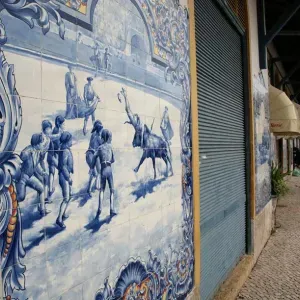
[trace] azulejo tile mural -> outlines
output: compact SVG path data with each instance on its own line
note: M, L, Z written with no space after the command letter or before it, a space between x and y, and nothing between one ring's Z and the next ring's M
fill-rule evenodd
M255 131L256 153L256 213L260 212L270 200L271 190L271 184L269 176L271 168L271 143L269 123L270 116L269 113L269 102L268 91L264 83L263 77L258 75L259 76L255 76L253 81L254 89L253 99L255 106Z
M1 0L2 8L0 28L1 59L0 70L0 233L2 279L5 299L175 299L185 299L192 288L194 264L190 98L190 78L188 24L188 10L175 0L145 0L51 1Z

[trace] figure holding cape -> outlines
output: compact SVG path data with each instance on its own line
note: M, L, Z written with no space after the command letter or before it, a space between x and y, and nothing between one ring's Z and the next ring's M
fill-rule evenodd
M95 110L97 105L100 100L99 96L96 94L94 90L92 85L93 77L88 77L87 80L88 83L84 86L84 103L86 104L86 108L81 111L84 113L84 119L83 134L86 135L87 133L87 123L91 115L93 125L95 121Z
M162 118L160 127L164 138L168 145L171 145L171 139L173 138L174 134L171 123L169 117L168 111L168 107L166 106L164 111L163 116Z
M78 94L77 81L76 75L73 71L73 66L69 64L68 69L69 67L69 72L66 73L65 78L66 98L67 105L66 108L66 113L65 118L68 119L74 119L78 117L78 110L77 103L81 101Z

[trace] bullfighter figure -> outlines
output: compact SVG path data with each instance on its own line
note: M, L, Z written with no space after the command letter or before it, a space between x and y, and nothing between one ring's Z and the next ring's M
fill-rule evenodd
M77 107L78 98L77 79L75 74L73 71L73 66L69 64L68 69L69 67L69 72L66 73L65 78L66 98L67 105L66 108L66 113L65 118L68 119L73 119L77 118L78 114Z
M58 168L58 156L60 148L60 138L55 138L49 146L49 152L48 150L47 160L49 168L49 198L54 193L55 189L53 184L54 180L55 173L55 169ZM62 115L58 115L55 120L55 126L52 132L52 137L60 137L64 131L65 127L65 119Z
M66 211L69 203L71 199L71 190L73 182L72 179L72 175L74 172L74 165L73 156L71 151L72 141L72 137L71 133L67 132L63 132L60 138L61 147L60 148L58 159L59 183L62 190L63 200L61 204L58 216L56 222L56 224L62 228L65 228L64 220L67 218Z
M111 66L112 68L110 61L110 57L113 55L109 52L109 48L107 47L105 48L104 57L104 65L105 73L109 71L111 71Z
M124 122L132 125L135 130L134 138L132 143L133 147L139 147L143 149L143 153L138 166L133 171L137 173L146 158L151 158L153 165L154 175L154 179L156 179L156 158L159 158L165 161L166 167L166 176L168 176L170 166L171 175L173 175L173 171L171 159L171 155L169 147L167 142L161 137L153 133L151 128L141 122L140 118L137 114L133 114L130 107L126 92L124 88L122 88L121 93L124 99L125 103L125 110L128 116L129 121ZM122 101L119 93L118 98L121 103Z
M168 107L166 106L164 110L163 116L162 118L160 127L164 138L166 142L170 145L171 145L171 139L173 138L174 134L171 123L169 117L168 111Z
M106 186L107 181L109 186L110 192L110 215L112 216L116 215L114 207L114 185L113 178L112 165L115 161L111 143L112 139L112 135L110 131L106 129L102 129L101 136L103 143L98 149L96 153L93 158L92 165L93 169L96 165L98 157L101 165L101 183L99 197L99 204L97 212L96 218L99 218L102 210L102 205L104 197L104 193Z
M101 66L101 58L102 54L99 43L97 40L95 43L94 52L94 56L93 58L95 62L96 70L96 71L100 70Z
M49 177L49 175L46 169L46 163L45 165L46 160L46 156L53 141L57 140L59 139L61 135L60 133L54 134L52 134L52 125L50 121L46 120L45 119L42 123L42 130L43 142L41 152L41 159L40 163L43 170L43 172L44 176L42 177L37 176L40 181L43 182L45 190L44 189L46 199L45 200L46 202L50 202L48 198Z
M140 118L138 114L133 114L132 110L131 110L130 106L125 89L123 87L121 93L123 95L125 102L125 110L128 116L129 120L129 121L124 122L133 126L135 130L135 132L132 144L134 148L139 147L143 148L143 139L144 129L144 125ZM118 95L119 100L121 103L120 95Z
M88 107L92 106L95 99L99 99L98 95L95 92L92 85L93 77L88 77L87 79L88 83L84 86L84 100L86 104L87 108ZM90 114L86 114L84 121L83 134L86 135L87 133L87 128L86 130L88 119L89 121ZM95 113L94 110L91 114L93 124L95 121Z
M24 201L26 194L26 187L29 187L36 191L37 191L39 199L39 209L41 216L51 212L46 209L44 195L44 184L36 176L44 178L45 172L41 166L41 153L44 143L42 134L33 134L31 141L31 145L27 146L21 153L20 157L22 161L21 172L20 178L16 184L17 193L18 201Z
M102 121L96 120L93 127L92 134L90 140L89 147L86 153L86 161L90 169L89 172L90 177L89 178L89 182L87 192L90 197L91 197L91 195L92 189L96 181L96 187L98 187L99 189L100 175L101 167L99 159L97 159L95 167L93 169L92 164L93 158L95 153L102 143L101 134L103 127L103 126L101 122Z

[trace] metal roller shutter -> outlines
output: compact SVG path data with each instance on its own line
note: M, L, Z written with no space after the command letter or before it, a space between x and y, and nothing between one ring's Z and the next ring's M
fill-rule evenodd
M200 192L201 214L201 299L211 299L217 289L245 252L246 240L246 189L245 116L243 82L243 69L242 36L228 20L215 0L196 0L195 5L197 70L198 84L198 110L200 157Z

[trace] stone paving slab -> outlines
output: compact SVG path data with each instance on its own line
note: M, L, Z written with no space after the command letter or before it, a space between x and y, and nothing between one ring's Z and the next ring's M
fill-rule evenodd
M270 238L266 246L260 256L257 263L239 294L238 299L281 300L300 299L300 178L292 177L289 181L290 190L288 195L279 201L279 205L277 208L277 224L281 225Z

